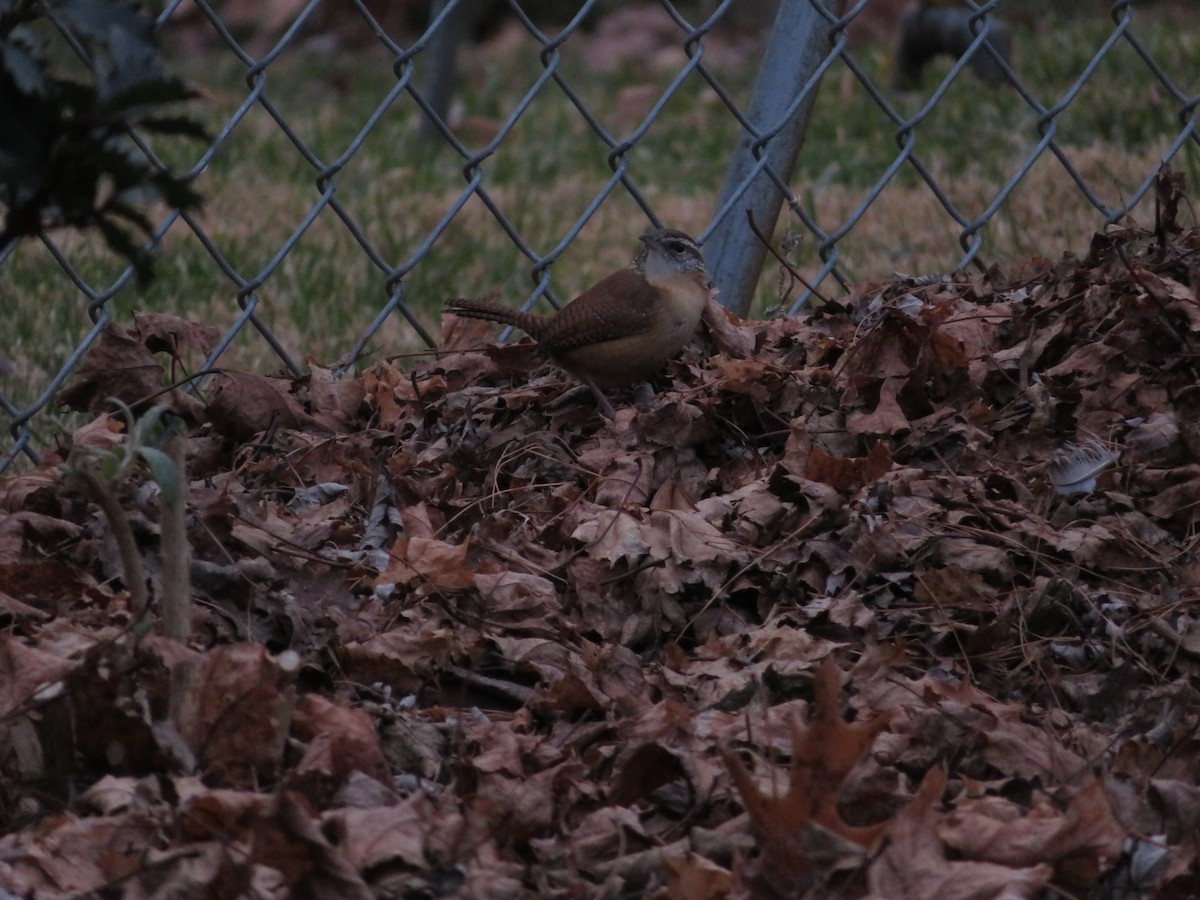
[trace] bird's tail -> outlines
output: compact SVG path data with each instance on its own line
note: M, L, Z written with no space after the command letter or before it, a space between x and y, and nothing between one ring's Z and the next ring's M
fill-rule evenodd
M517 327L536 339L540 340L545 318L538 315L514 309L488 300L470 299L452 299L445 303L447 311L460 316L496 322Z

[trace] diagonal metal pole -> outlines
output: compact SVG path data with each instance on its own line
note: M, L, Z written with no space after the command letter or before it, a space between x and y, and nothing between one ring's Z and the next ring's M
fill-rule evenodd
M704 238L705 254L723 305L744 317L749 310L767 251L747 222L747 210L765 233L772 233L784 197L779 185L767 173L763 164L785 182L789 179L805 135L819 84L818 72L829 51L830 21L816 8L819 3L836 15L842 4L837 0L782 0L769 39L747 117L754 131L743 130L734 152L717 207L717 216Z

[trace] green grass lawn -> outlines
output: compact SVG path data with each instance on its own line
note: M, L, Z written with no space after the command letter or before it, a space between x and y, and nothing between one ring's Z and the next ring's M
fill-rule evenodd
M196 217L225 258L246 280L258 277L316 202L315 171L260 107L241 122L196 183L207 203ZM553 83L540 93L500 147L482 163L486 189L524 239L540 253L551 249L609 179L608 151ZM419 109L403 93L336 178L336 197L390 265L405 264L463 192L463 160L447 147L429 146L418 137ZM330 363L351 347L386 299L384 279L331 210L324 210L260 288L261 315L295 357ZM1108 203L1116 205L1152 168L1180 129L1173 102L1130 48L1121 43L1058 122L1060 144ZM958 81L918 131L918 154L957 205L972 217L986 208L1038 140L1034 114L1012 90L987 90L969 76ZM629 155L631 176L666 223L699 232L712 215L737 125L703 80L693 76ZM825 83L792 186L827 231L839 228L896 156L895 128L843 66L835 66ZM395 83L388 56L369 47L337 53L299 46L269 68L267 93L313 154L327 164L342 154ZM0 270L7 352L18 367L2 387L19 406L35 398L89 326L85 298L40 243L26 242ZM839 246L845 270L854 281L946 269L959 260L958 230L912 171L904 169ZM434 335L443 299L497 290L514 305L529 295L530 267L478 199L472 199L404 282L406 300ZM1055 161L1042 159L986 230L985 260L1082 250L1101 221ZM237 315L237 289L181 221L165 238L154 285L139 294L130 288L111 302L118 317L138 309L169 311L227 328ZM481 148L542 72L535 41L511 36L465 53L458 101L465 116L464 143ZM1015 27L1015 65L1044 105L1055 104L1113 29L1099 7L1094 16ZM616 135L628 134L686 60L681 51L666 62L650 58L614 74L590 75L574 37L564 46L560 72ZM603 206L555 269L554 290L564 299L631 257L645 219L620 189ZM1198 15L1156 5L1139 11L1135 32L1187 94L1200 90ZM172 64L204 92L192 111L216 132L245 98L244 68L231 54L216 49L179 53ZM122 270L92 236L63 233L53 239L84 279L103 291ZM748 99L759 55L749 52L710 54L713 71L741 103ZM370 345L371 358L421 349L422 341L396 316ZM236 367L278 368L267 345L252 331L245 331L224 363ZM922 93L888 96L905 115L914 115L950 64L929 71ZM860 46L854 55L881 84L888 84L887 47ZM200 157L197 147L157 147L174 164L187 169ZM816 272L815 240L807 236L793 254L801 271ZM763 274L756 308L760 312L775 303L776 271ZM1190 145L1174 163L1196 184L1198 155ZM785 215L776 234L782 239L795 224ZM1144 204L1136 216L1148 224L1154 207Z

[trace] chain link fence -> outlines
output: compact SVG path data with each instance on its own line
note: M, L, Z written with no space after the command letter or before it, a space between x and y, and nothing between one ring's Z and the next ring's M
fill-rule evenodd
M900 245L926 216L943 220L936 268L983 267L993 235L1021 228L1010 208L1022 187L1067 186L1089 212L1092 228L1120 221L1146 198L1162 164L1195 158L1197 71L1172 71L1140 37L1134 14L1163 5L1131 2L1077 4L1073 15L1094 30L1104 16L1101 39L1052 93L1031 78L1008 43L1042 13L1016 1L921 3L903 19L896 3L781 0L777 12L746 0L686 6L663 1L640 10L664 40L653 52L675 67L631 119L599 114L588 74L563 62L612 4L586 2L566 22L542 25L516 1L502 7L508 28L536 55L538 75L502 109L494 109L479 134L467 135L461 108L473 87L457 85L456 64L475 52L471 34L486 13L478 0L441 0L409 40L383 6L355 0L338 4L312 0L266 27L232 21L229 4L175 0L157 18L164 38L181 29L187 38L175 45L197 59L221 58L241 73L237 96L221 93L227 108L203 152L188 161L164 158L147 140L138 144L153 163L188 173L202 194L240 189L205 178L214 162L233 152L234 137L254 115L286 139L287 157L261 164L309 184L304 212L286 223L287 236L247 264L201 215L165 211L154 233L163 266L183 241L199 242L207 272L237 307L202 369L225 364L236 341L255 343L288 372L300 375L308 352L302 335L286 334L287 303L264 301L318 221L334 220L354 253L369 263L374 306L356 305L336 369L351 369L390 326L431 347L436 343L437 307L411 295L409 285L472 208L525 264L533 286L522 296L525 308L570 298L551 281L554 268L602 210L617 203L646 220L625 224L629 253L643 225L677 225L678 211L663 199L683 190L686 170L643 169L637 154L669 117L693 114L696 85L703 91L706 118L731 126L721 187L691 202L689 215L726 304L744 313L767 286L802 269L805 283L775 290L783 311L796 313L818 292L844 290L864 271L878 276L887 266L851 264L847 249L890 189L920 190L927 203L880 227ZM510 212L512 188L497 189L498 152L527 138L522 129L549 97L564 107L604 158L608 173L580 209L558 209L555 241L535 240ZM0 407L8 436L0 471L40 452L35 427L105 326L134 304L133 273L82 261L72 236L44 235L37 251L66 279L58 295L86 325L72 352L42 363L48 376L22 397L0 385ZM443 205L406 217L405 228L420 235L402 253L344 197L345 173L400 110L417 111L422 145L441 160ZM346 64L390 68L387 90L358 120L353 136L330 153L305 112L275 100L285 56L324 39ZM1085 171L1070 140L1071 114L1105 65L1116 65L1142 105L1155 111L1140 133L1153 149L1140 166ZM928 131L949 128L966 145L980 138L972 121L935 121L956 90L982 106L1006 103L1012 146L995 178L962 199L954 170L923 142ZM850 146L868 145L884 162L861 167L841 206L822 203L849 165ZM1111 105L1111 133L1093 127L1091 137L1122 144L1120 122L1147 114ZM792 261L776 275L763 238L772 239ZM0 285L24 262L12 247L0 259ZM853 96L870 105L872 118L837 112ZM248 209L267 203L260 187L240 200ZM809 124L824 113L835 129L818 134ZM736 17L741 44L721 37ZM542 188L533 172L520 191L535 194ZM537 153L554 155L557 144L543 136ZM936 27L914 19L928 12L944 17ZM10 344L6 351L22 366L21 347ZM879 29L873 45L855 32ZM333 269L348 262L341 253L328 261ZM796 172L801 145L808 170ZM757 36L745 20L763 19ZM691 137L701 143L706 127L697 127ZM941 67L928 58L946 50ZM189 75L203 84L203 65Z

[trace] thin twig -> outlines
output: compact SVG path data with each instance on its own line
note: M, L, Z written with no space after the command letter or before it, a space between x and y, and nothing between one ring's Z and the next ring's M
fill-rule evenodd
M754 220L752 210L746 209L747 217L750 228L763 245L788 272L794 278L823 303L827 304L831 302L825 297L812 285L776 250L771 242L764 234Z

